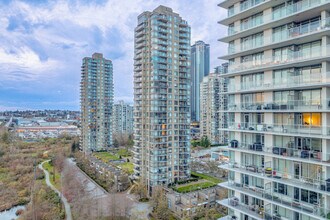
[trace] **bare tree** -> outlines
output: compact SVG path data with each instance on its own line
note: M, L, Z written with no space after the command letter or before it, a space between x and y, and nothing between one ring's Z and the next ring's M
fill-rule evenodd
M70 203L72 207L72 213L75 219L93 219L91 210L92 202L92 198L88 192L85 190L89 187L86 186L87 182L79 181L76 176L76 171L73 167L68 165L64 165L62 176L63 180L63 184L62 188L64 196L67 198Z
M119 146L124 146L126 149L127 152L130 146L131 148L132 144L133 138L131 134L119 132L117 132L113 134L114 143L115 141L118 145Z
M164 191L162 187L161 186L157 186L153 188L152 197L152 201L153 213L152 213L155 219L164 220L165 220L169 219L170 212L167 205L166 196Z
M147 198L147 187L143 180L142 179L141 177L135 184L133 192L138 195L139 199L146 198Z

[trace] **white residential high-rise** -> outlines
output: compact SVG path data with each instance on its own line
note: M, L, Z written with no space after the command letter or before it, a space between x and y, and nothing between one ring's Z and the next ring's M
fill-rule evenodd
M330 219L330 89L330 45L330 0L246 0L242 1L232 0L224 0L218 5L228 10L228 17L218 23L228 26L228 35L219 39L229 44L228 54L220 58L229 61L228 73L221 75L228 80L228 106L224 111L228 111L228 127L223 130L229 131L229 146L224 148L229 149L230 164L221 166L229 171L228 182L220 184L229 189L229 198L218 202L228 208L228 215L225 219L274 219L311 220Z
M224 100L222 91L224 86L224 78L219 75L221 74L215 73L210 73L209 75L204 77L202 82L200 84L200 127L201 137L206 136L210 140L211 144L217 144L224 143L225 139L225 135L223 130L219 130L221 127L220 123L222 122L221 117L222 112L220 112L221 106L225 105L224 104Z
M113 133L116 134L128 134L128 135L133 133L133 106L123 102L125 101L119 101L118 103L114 104L113 111Z
M82 147L85 152L92 151L106 150L112 146L112 128L111 124L113 101L113 72L111 60L104 59L102 53L95 53L90 57L85 57L82 63L81 94L81 122L82 128L81 141Z
M190 177L189 161L190 155L190 56L190 28L186 21L181 18L178 14L173 12L172 9L164 6L160 6L151 12L147 11L138 16L138 24L135 30L134 85L134 167L135 177L140 178L147 184L149 193L154 185L163 185L185 179Z

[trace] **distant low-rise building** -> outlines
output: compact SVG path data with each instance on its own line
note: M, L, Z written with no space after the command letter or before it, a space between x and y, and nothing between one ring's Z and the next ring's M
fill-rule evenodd
M50 124L46 125L40 125L22 126L18 126L16 129L17 136L23 139L32 139L51 138L49 137L54 138L59 137L63 135L74 136L78 136L80 135L80 131L77 126L73 125L69 125L67 124L61 123L61 125L54 125Z
M191 217L197 214L200 208L201 209L216 207L216 201L226 196L225 189L216 186L209 188L200 190L188 193L180 193L176 192L171 189L166 189L166 195L168 207L176 216L180 218L187 217Z

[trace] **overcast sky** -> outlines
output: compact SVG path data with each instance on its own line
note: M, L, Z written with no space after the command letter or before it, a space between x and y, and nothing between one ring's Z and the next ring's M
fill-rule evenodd
M102 52L106 58L113 60L114 72L115 100L122 100L133 103L133 76L134 28L137 23L137 16L144 11L151 11L159 5L163 5L173 8L174 12L178 13L190 24L192 31L192 43L198 40L202 40L211 45L211 70L222 62L216 58L226 53L226 46L216 40L226 35L226 28L216 22L226 16L226 11L217 6L219 0L86 0L68 0L62 1L30 0L20 1L0 0L0 110L33 109L62 109L79 110L79 90L81 61L83 57L90 56L95 52Z

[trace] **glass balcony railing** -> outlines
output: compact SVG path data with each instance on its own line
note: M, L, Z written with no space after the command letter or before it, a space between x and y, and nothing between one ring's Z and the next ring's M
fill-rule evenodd
M311 191L316 190L325 192L330 193L330 185L329 178L320 179L316 179L312 177L300 175L296 175L292 173L285 171L281 171L271 168L273 167L262 166L258 166L250 164L240 164L235 162L231 162L226 165L221 165L221 168L226 169L232 169L238 172L248 174L252 174L261 178L265 179L269 179L278 182L291 185L295 185L297 187L309 190Z
M267 102L250 102L232 103L228 103L228 110L231 111L257 111L255 110L261 111L259 110L266 111L304 111L308 110L313 111L317 111L330 110L330 99L322 99L320 100L312 99L310 100L291 100Z
M327 19L321 20L317 23L319 24L314 24L310 23L309 25L300 25L296 27L283 31L277 34L271 34L273 35L267 37L263 36L258 40L245 42L244 44L230 45L228 48L228 54L232 54L241 52L249 50L260 47L262 47L276 43L282 42L285 41L306 35L310 35L310 34L330 29L330 20L328 17Z
M231 182L227 182L220 185L227 188L236 190L246 194L252 194L254 197L274 203L275 205L279 205L285 208L289 207L294 210L311 215L312 215L321 219L326 219L329 212L330 215L330 209L327 209L320 205L325 205L316 202L315 204L310 204L304 201L290 197L289 196L274 192L270 190L265 190L261 188L255 187L250 187L249 185L245 185L240 183Z
M281 11L277 12L268 13L266 14L264 13L261 19L256 20L254 19L249 20L241 24L241 26L231 27L228 28L228 34L229 36L261 25L266 24L273 21L276 21L296 13L311 9L311 8L319 6L323 4L328 3L330 2L330 0L303 0L301 1L300 1L290 5L286 5Z
M265 168L259 167L252 165L241 165L236 163L232 163L228 165L221 165L222 168L227 169L234 170L241 173L254 175L264 179L270 180L281 183L286 184L311 191L315 191L319 193L330 193L330 182L327 180L325 181L313 178L301 176L296 176L287 172L280 172L269 167ZM263 190L263 186L246 186L246 188L250 188L252 190L257 190L255 191ZM240 187L244 185L237 183L236 187ZM234 180L228 180L232 182ZM221 183L222 185L227 183ZM294 200L298 201L297 199Z
M330 79L326 77L322 77L323 74L325 76L330 74L330 73L324 73L326 74L319 73L317 74L313 74L307 77L302 75L292 76L290 76L286 78L281 78L280 80L272 79L272 82L263 82L263 81L258 83L254 82L244 82L246 83L241 82L240 86L235 87L237 86L234 84L229 84L227 87L229 92L251 91L256 90L260 90L277 89L294 87L305 86L324 84L328 84L330 83Z
M233 209L237 209L245 213L250 214L248 215L257 219L264 219L265 214L262 206L254 205L247 205L240 202L239 203L239 199L235 197L234 197L220 201L217 202L222 205ZM227 218L225 218L223 219L233 220L232 216Z
M291 52L290 53L286 55L276 56L275 55L254 60L238 63L237 64L233 63L228 67L228 73L233 73L247 70L251 70L261 68L265 68L274 66L278 65L289 64L299 62L325 57L330 55L330 46L328 45L324 47L317 47L313 48L310 52L305 52L300 50Z
M251 0L247 1L244 1L246 2L242 3L238 6L233 7L229 9L228 10L228 18L238 14L249 9L258 5L262 3L271 0Z
M231 144L229 144L229 148L235 148L240 149L246 151L256 152L257 150L258 154L260 154L272 156L275 155L280 156L284 158L293 158L298 159L304 161L317 162L321 162L330 163L330 153L321 152L319 149L307 147L292 147L270 146L264 146L264 144L256 143L257 142L251 143L245 143L239 142L235 145ZM330 187L329 190L330 192Z
M278 124L272 123L274 124L267 123L269 124L261 123L238 123L228 122L228 128L226 129L241 131L248 131L252 132L254 131L264 133L271 133L300 134L318 136L326 136L330 135L330 127L328 126L316 126L297 124Z

